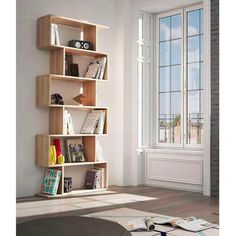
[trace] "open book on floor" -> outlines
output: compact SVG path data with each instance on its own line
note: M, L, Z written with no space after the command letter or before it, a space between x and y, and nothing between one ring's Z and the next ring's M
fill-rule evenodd
M117 222L120 224L124 227L131 232L138 232L149 231L153 231L155 228L155 226L153 222L150 218L144 218L146 219L140 218L138 219L130 220L125 222L123 221Z
M210 223L202 219L198 219L195 217L180 218L176 217L171 217L165 216L161 217L157 216L159 217L152 217L151 219L154 223L155 224L160 225L169 224L173 227L179 227L185 230L196 232L204 230L215 227L217 227L217 225Z

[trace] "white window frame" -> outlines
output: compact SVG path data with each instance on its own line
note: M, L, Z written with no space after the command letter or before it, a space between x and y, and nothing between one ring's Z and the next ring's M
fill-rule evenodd
M186 60L187 56L186 57L187 49L187 38L186 34L187 30L187 12L203 8L203 3L195 5L178 9L155 14L155 25L156 25L154 34L155 36L154 40L156 41L155 60L154 64L156 79L156 104L155 108L156 110L155 114L156 120L156 148L182 149L191 149L202 150L205 144L187 144L187 93L186 89L187 81L187 64ZM181 41L182 45L181 50L181 63L182 61L181 68L181 144L173 143L163 143L159 142L159 44L159 19L165 17L170 16L176 14L181 14L182 18L181 25ZM203 116L203 128L205 131L205 124L204 113ZM203 97L205 92L205 84L203 87ZM203 64L204 68L205 61L204 59Z

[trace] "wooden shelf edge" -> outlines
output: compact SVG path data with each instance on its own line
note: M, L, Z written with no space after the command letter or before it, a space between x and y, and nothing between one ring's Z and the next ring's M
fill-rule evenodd
M49 74L45 75L41 75L44 76L49 76L52 78L50 79L58 80L73 81L77 81L81 82L86 81L92 82L101 81L109 81L104 79L100 80L101 79L95 79L84 77L69 76L56 74Z
M69 137L83 137L86 136L84 137L89 136L108 136L108 134L75 134L71 135L61 134L49 134L48 136L53 138L54 137L66 137L64 138Z
M64 167L70 167L77 166L90 165L105 164L109 163L106 161L102 161L100 162L82 162L70 163L58 164L54 165L50 165L46 167L44 165L44 168Z
M47 14L49 15L42 16L38 18L49 17L52 19L50 20L56 19L64 21L66 23L60 23L58 24L65 25L70 25L67 23L76 23L80 25L80 27L73 26L71 27L79 28L83 27L83 26L88 28L91 27L97 27L99 31L100 30L110 29L108 28L110 27L99 24L95 24L95 23L83 20L74 19L66 17L59 16L51 14Z
M102 110L107 110L108 108L109 107L105 107L101 106L103 107L97 106L88 106L72 105L57 105L52 104L48 106L50 107L54 108L52 107L61 108L59 107L63 108L67 108L82 109L95 109L100 110L104 109Z
M88 194L93 192L97 192L97 193L106 191L109 189L107 188L104 188L100 189L89 189L73 190L72 192L59 194L55 195L51 195L43 193L37 193L36 196L39 196L45 198L60 198L69 196L82 195Z
M105 56L103 57L108 56L108 53L101 52L90 50L74 48L75 47L71 47L60 45L51 45L46 49L50 49L54 50L59 49L64 49L65 51L65 53L70 53L79 54L77 55L81 54L81 56L102 56L100 57Z

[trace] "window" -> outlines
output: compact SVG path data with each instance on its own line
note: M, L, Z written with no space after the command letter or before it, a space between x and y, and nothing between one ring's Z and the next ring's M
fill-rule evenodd
M202 74L203 62L203 50L202 46L203 34L203 10L200 8L188 10L185 9L171 13L157 15L156 20L157 25L156 30L157 61L156 65L157 75L156 77L157 81L157 140L158 145L169 145L182 147L191 146L199 146L203 144L203 80Z

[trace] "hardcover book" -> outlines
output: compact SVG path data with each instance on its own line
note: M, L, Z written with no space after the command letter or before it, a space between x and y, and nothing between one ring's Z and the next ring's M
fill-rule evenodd
M41 192L44 193L52 195L56 195L57 193L58 187L60 182L61 172L60 170L56 170L48 169L45 174L45 177L43 183L41 187Z
M96 171L92 170L88 170L90 171L87 171L85 183L85 188L88 189L95 189L96 187L95 183L96 185L95 179L96 181Z

